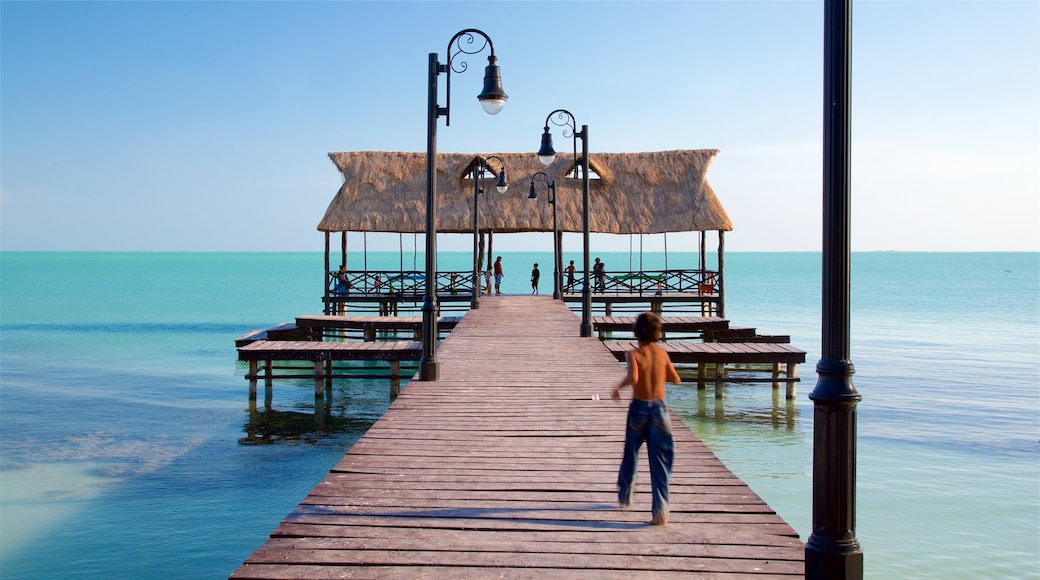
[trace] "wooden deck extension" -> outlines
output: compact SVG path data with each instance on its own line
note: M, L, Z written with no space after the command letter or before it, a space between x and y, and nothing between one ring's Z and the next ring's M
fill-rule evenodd
M483 297L480 309L469 312L438 349L439 382L411 381L386 412L255 552L232 574L232 578L622 578L801 577L804 547L794 530L714 456L692 432L673 416L676 456L671 488L671 516L667 526L650 526L649 474L643 450L632 510L617 508L616 478L622 450L627 404L611 401L608 395L625 372L599 340L578 337L579 320L561 302L545 297Z
M805 362L806 352L802 350L785 343L761 343L757 342L735 343L689 342L660 343L673 363L691 363L698 364L698 376L696 380L700 388L704 388L706 382L715 382L715 398L724 398L724 383L728 381L726 363L768 365L772 376L766 379L740 378L739 382L771 381L776 389L782 381L786 383L786 399L795 399L795 384L800 380L797 374L797 364ZM603 343L618 361L625 361L625 352L637 348L636 341ZM780 369L782 364L786 365L784 369Z
M391 380L396 381L400 375L400 361L417 361L421 359L422 343L417 341L374 342L340 341L290 341L260 340L238 348L238 359L249 363L249 370L245 377L249 382L249 399L255 400L257 392L257 380L263 378L267 386L276 378L315 378L314 393L316 397L323 397L326 379L337 378L332 372L331 365L332 361L386 361L390 364ZM313 373L274 374L273 361L313 361ZM258 367L262 361L264 365L262 373Z

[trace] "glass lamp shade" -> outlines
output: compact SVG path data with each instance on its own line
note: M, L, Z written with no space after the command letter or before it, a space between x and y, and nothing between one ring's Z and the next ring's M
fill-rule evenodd
M505 168L503 167L498 176L496 183L496 188L499 193L505 193L508 188L508 184L506 172Z
M501 111L505 104L509 96L503 91L500 69L495 63L497 59L495 56L488 56L489 65L485 69L485 73L483 90L477 97L483 109L489 114L494 115Z
M542 135L540 148L537 154L539 159L542 164L547 166L553 163L556 153L553 147L551 132L550 134L548 127L546 127Z
M535 187L534 181L532 179L530 186L530 188L528 198L531 199L537 199L537 193Z

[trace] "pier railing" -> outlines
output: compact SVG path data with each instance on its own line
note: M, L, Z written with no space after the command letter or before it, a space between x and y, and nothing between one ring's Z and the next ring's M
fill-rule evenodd
M592 292L636 295L666 293L719 294L718 272L709 270L689 270L681 269L632 272L625 271L605 272L601 281L591 274ZM342 272L333 271L328 273L328 289L331 296L423 295L425 288L425 273L421 271L348 271ZM472 293L472 271L447 271L436 273L436 294ZM582 279L576 276L572 281L564 274L561 276L564 293L577 294L581 292Z
M328 288L330 296L379 296L383 295L398 296L423 296L425 289L425 273L421 271L348 271L342 272L332 271L328 277ZM472 272L447 271L449 272L438 272L436 278L436 294L472 293Z
M601 280L591 273L589 277L593 293L647 295L672 294L677 293L707 295L715 295L720 294L718 271L674 269L664 270L630 272L626 271L604 272ZM562 288L565 294L581 294L582 280L576 276L572 283L568 278L564 276Z
M358 271L348 270L343 272L333 271L327 272L326 313L344 311L349 303L351 310L379 310L379 314L418 311L425 292L425 273L421 271L398 271L376 270ZM637 272L621 271L605 272L600 279L591 274L589 278L593 295L644 296L682 295L700 297L719 297L722 292L717 271L703 270L670 269ZM435 281L437 296L443 310L466 310L473 292L472 271L438 271ZM581 295L582 279L576 275L572 281L565 273L561 278L561 286L564 295ZM479 282L482 286L485 282L482 275Z

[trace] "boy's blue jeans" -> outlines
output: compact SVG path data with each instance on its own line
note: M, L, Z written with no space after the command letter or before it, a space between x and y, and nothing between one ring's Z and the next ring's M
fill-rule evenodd
M667 516L669 512L669 478L671 473L674 455L674 446L667 406L663 400L648 400L633 399L630 404L628 415L624 453L618 476L618 491L619 505L630 506L635 483L639 450L643 443L647 443L652 489L652 512L654 516Z

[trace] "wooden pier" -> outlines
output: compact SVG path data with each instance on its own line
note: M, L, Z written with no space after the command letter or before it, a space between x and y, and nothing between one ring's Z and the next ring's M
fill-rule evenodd
M598 339L577 337L579 321L562 302L545 297L486 297L481 300L481 308L467 313L438 349L439 382L411 381L386 412L255 552L232 574L232 578L520 578L801 577L804 546L793 529L715 457L678 418L672 417L677 450L671 487L671 516L667 526L650 526L649 474L643 450L632 509L622 510L617 506L616 477L622 451L627 404L610 401L609 394L625 372Z

